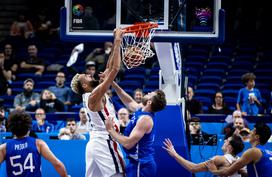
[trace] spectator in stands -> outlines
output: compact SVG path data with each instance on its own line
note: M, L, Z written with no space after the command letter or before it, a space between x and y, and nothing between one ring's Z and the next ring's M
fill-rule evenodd
M0 95L8 94L8 93L12 91L9 88L9 83L11 82L11 78L12 76L11 71L8 71L7 68L4 67L5 63L5 57L4 52L0 51Z
M237 101L237 103L236 105L238 110L242 110L241 111L243 115L255 116L259 114L259 109L261 106L262 98L260 93L258 89L253 87L255 87L255 82L256 76L252 73L245 73L241 78L242 81L245 85L245 87L239 90Z
M168 152L170 156L174 158L179 164L187 170L193 173L208 171L207 164L210 161L214 163L217 169L218 168L223 168L228 167L232 164L238 159L239 159L238 154L243 151L244 147L243 141L242 141L241 137L235 135L231 137L230 137L224 141L222 148L221 148L224 154L225 155L217 155L213 157L209 160L204 162L197 163L197 164L192 162L185 159L176 152L174 147L170 139L165 139L163 148ZM242 165L241 167L235 170L233 177L241 177L240 173L241 174L246 175L246 170L245 170Z
M189 121L189 125L190 135L199 135L199 136L207 134L207 133L201 130L201 128L200 119L197 117L192 117Z
M85 9L85 11L83 19L84 26L83 29L86 30L99 30L100 26L99 28L99 23L97 18L93 15L93 11L92 7L88 6Z
M37 120L33 122L32 127L32 131L37 132L47 132L45 133L53 132L54 130L54 125L46 121L46 114L44 109L40 108L38 108L35 112L35 118Z
M58 72L56 76L56 84L55 86L51 86L47 89L50 91L55 94L55 95L64 105L65 111L68 111L69 106L72 104L71 100L72 95L72 91L71 91L70 87L65 86L65 80L66 82L65 73L63 72Z
M246 128L250 128L248 127L248 123L245 118L240 117L236 117L236 119L235 117L232 123L229 123L224 127L223 132L224 136L225 134L225 139L226 139L231 136L235 133L237 135L239 134L241 129Z
M142 99L144 95L143 90L138 88L138 90L137 88L134 92L134 96L133 96L135 101L138 103L141 103L142 101Z
M19 12L17 18L12 24L10 30L10 36L15 36L27 39L33 35L33 27L32 23L28 20L25 13L23 12Z
M29 78L24 81L23 92L15 96L14 102L14 106L16 110L17 109L29 111L34 111L38 108L40 100L40 94L35 92L33 92L34 85L34 81L30 78Z
M1 104L0 106L0 132L6 132L6 114L4 113L6 113L5 109Z
M79 112L79 116L80 120L81 121L77 122L77 129L79 133L87 133L89 130L89 123L87 118L87 114L85 110L87 108L81 107L83 108L80 108Z
M6 43L4 47L5 61L4 66L6 69L11 71L12 77L11 75L11 80L15 80L16 78L16 73L18 69L18 61L16 59L15 53L13 49L13 46L11 44L7 43L7 45Z
M234 134L239 135L241 130L245 128L248 128L248 126L245 121L245 119L241 118L236 118L233 123L234 123L234 129L235 127Z
M272 151L268 150L265 146L269 139L271 135L271 130L269 126L263 122L258 121L254 126L254 128L251 132L249 136L249 141L252 147L248 149L242 154L241 158L238 159L230 166L226 168L220 168L219 170L213 162L208 163L207 166L211 172L215 175L222 176L229 176L239 169L240 169L245 166L247 166L247 170L248 176L271 177L272 175L271 166L272 168Z
M97 69L98 73L103 72L105 70L107 61L112 49L113 43L111 42L105 42L104 44L104 48L96 48L87 56L85 60L86 64L90 61L92 61L96 63L98 67Z
M52 23L50 19L49 20L45 10L42 10L38 13L37 18L34 23L35 29L35 34L38 39L45 42L46 41L49 39L51 32Z
M70 130L71 136L71 140L86 140L86 137L83 135L77 132L77 125L75 119L71 118L68 118L66 121L66 128Z
M20 66L23 71L20 72L28 72L32 73L33 72L37 75L42 75L44 71L45 67L44 63L42 59L38 58L38 50L35 44L30 44L28 47L28 53L29 57L27 59L23 59L21 63L20 62Z
M250 133L250 129L248 128L244 128L240 130L239 134L242 138L244 142L249 142L249 140L250 136L249 138Z
M224 99L223 96L222 92L216 92L214 97L214 101L213 104L209 107L208 112L208 113L213 114L225 114L227 115L231 113L231 111L228 106L227 106L223 100Z
M71 136L72 136L70 131L71 130L65 127L63 129L62 127L59 131L58 138L61 140L71 140Z
M90 75L95 77L96 75L97 77L97 72L96 67L96 65L97 67L96 62L92 61L88 61L90 62L87 62L85 66L86 66L85 72L86 74L90 74Z
M187 93L186 106L187 110L191 113L189 114L198 114L203 113L202 104L200 101L192 97L194 97L194 92L192 87L188 87Z
M118 117L120 125L120 133L123 134L125 129L129 122L130 121L129 116L129 112L126 108L122 108L118 110Z
M232 114L232 115L227 116L225 120L227 123L233 123L236 118L242 118L243 116L242 117L242 112L239 110L235 110Z
M64 111L64 104L56 97L54 93L53 93L47 89L45 89L41 92L40 107L44 109L46 113L60 112Z

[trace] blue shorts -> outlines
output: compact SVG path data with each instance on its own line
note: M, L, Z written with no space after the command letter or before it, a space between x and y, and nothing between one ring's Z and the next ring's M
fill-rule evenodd
M134 160L128 160L128 164L126 166L126 177L156 177L156 172L157 168L156 164L154 160L145 163L141 163Z

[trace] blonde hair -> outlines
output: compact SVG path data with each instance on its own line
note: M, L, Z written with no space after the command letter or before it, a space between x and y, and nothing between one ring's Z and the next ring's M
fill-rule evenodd
M79 76L81 75L77 73L72 79L71 82L70 86L73 92L78 93L76 94L80 94L79 83Z

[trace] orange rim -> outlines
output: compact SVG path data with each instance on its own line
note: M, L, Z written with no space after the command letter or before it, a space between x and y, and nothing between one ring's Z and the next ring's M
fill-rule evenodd
M149 34L149 29L156 28L158 27L158 24L157 23L143 22L141 23L137 23L128 27L123 28L126 34L127 33L146 33L146 30Z

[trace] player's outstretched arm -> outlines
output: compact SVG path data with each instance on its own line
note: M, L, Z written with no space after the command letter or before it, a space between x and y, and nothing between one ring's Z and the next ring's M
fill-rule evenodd
M56 170L61 177L68 177L66 169L64 165L52 152L49 148L47 144L43 141L41 140L37 140L37 144L40 150L40 154L53 165Z
M114 125L114 121L113 120L109 118L105 120L105 123L107 131L110 133L111 137L121 144L121 145L127 149L130 149L136 145L145 134L150 133L153 127L153 122L151 117L147 116L143 116L136 124L129 136L124 136L116 132L113 125Z
M4 161L6 154L6 143L1 145L0 146L0 164Z
M202 163L196 164L192 162L185 159L176 152L174 147L170 139L168 138L166 139L165 139L163 143L164 143L163 149L165 149L171 157L172 157L182 166L189 171L193 173L199 172L208 171L207 166L206 168L205 163Z
M126 107L131 111L134 112L142 106L143 105L139 104L128 94L115 82L114 83L113 81L112 86L115 90L118 96Z
M115 37L113 49L112 53L107 64L107 68L105 72L104 73L104 78L102 82L94 89L90 97L89 102L89 107L95 107L95 106L97 103L103 96L109 88L112 83L114 80L120 69L121 61L121 51L120 51L122 40L123 31L120 29L116 29L115 32Z

